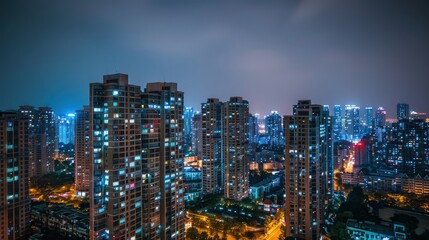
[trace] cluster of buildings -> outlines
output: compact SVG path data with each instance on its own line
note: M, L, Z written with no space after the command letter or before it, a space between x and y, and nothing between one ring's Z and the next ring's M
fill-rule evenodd
M183 240L185 236L185 201L194 201L207 194L223 194L225 198L239 200L250 197L256 200L271 189L281 186L285 189L285 213L286 235L304 239L319 239L327 208L334 190L334 168L344 171L343 180L369 188L397 190L399 185L403 191L429 193L429 180L428 173L429 151L428 147L429 125L416 114L412 115L407 104L398 104L398 121L386 125L386 111L380 107L374 113L371 107L365 108L365 117L361 119L358 106L347 105L343 116L341 106L335 105L333 115L329 111L329 107L302 100L293 106L292 115L282 117L274 111L263 119L249 112L249 102L241 97L232 97L226 101L211 97L201 105L200 112L184 106L184 93L179 90L176 83L154 82L143 87L130 84L126 74L104 75L102 82L90 83L89 104L72 114L55 117L51 108L23 106L19 110L0 112L0 169L4 178L0 191L2 210L0 217L0 239L27 239L30 227L29 178L52 172L59 144L74 144L75 182L76 196L89 198L90 204L87 232L89 239L172 239ZM80 215L58 207L33 211L38 222L66 232L77 227ZM260 165L264 170L285 172L249 187L249 169L258 170ZM268 212L278 211L278 204L263 200L261 207ZM351 141L357 144L335 144L344 140ZM58 227L60 221L67 225ZM400 180L397 174L403 174Z

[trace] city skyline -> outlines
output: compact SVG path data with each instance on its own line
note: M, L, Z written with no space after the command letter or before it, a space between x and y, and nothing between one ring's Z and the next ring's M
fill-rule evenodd
M250 112L265 115L276 109L282 115L290 114L290 108L298 99L311 99L321 104L354 104L361 106L385 107L389 118L394 118L396 114L396 103L403 102L410 104L410 110L429 112L425 91L429 86L428 80L429 72L425 65L429 51L429 47L425 43L429 41L429 19L426 15L428 4L419 3L411 4L390 1L386 4L365 2L345 3L332 0L311 4L307 1L287 3L276 1L266 4L254 2L214 3L198 3L190 0L182 4L167 4L150 2L122 4L102 4L98 2L74 4L46 1L21 5L14 3L2 3L0 25L5 37L0 40L3 56L0 67L4 75L10 77L11 81L1 81L0 87L19 90L4 92L0 97L0 110L14 109L21 105L50 106L58 113L73 112L87 103L88 84L104 74L127 73L139 85L154 81L177 82L187 94L185 105L198 109L208 96L227 100L230 96L241 96L251 103Z

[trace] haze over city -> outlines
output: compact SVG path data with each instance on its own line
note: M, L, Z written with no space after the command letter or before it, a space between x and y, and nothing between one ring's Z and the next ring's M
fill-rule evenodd
M207 97L218 97L225 100L232 96L242 96L250 102L250 112L264 115L276 109L282 114L290 114L292 105L299 99L312 99L319 104L356 104L360 106L385 106L389 117L394 117L396 102L408 102L412 110L428 112L429 63L429 7L427 1L420 1L409 4L404 1L325 1L218 1L214 2L202 1L131 1L126 3L110 1L79 2L37 1L26 2L16 1L1 1L0 6L0 27L2 34L0 41L1 62L0 67L3 77L0 88L4 90L0 96L0 110L12 109L24 104L53 107L56 112L71 112L88 103L89 82L101 81L101 75L119 72L129 74L130 83L140 85L155 81L177 82L180 89L185 92L185 105L198 109Z

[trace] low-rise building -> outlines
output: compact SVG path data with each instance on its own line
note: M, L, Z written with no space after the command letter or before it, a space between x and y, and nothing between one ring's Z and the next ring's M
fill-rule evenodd
M347 222L347 231L352 238L358 240L406 240L407 237L404 224L385 222L380 223L382 224L377 224L373 222L368 221L360 222L354 219L349 219Z
M56 205L50 206L46 204L38 204L32 207L31 214L34 227L40 230L41 233L49 232L49 231L57 233L62 237L77 239L89 239L89 214L85 212L77 210L72 207L67 206L63 205Z

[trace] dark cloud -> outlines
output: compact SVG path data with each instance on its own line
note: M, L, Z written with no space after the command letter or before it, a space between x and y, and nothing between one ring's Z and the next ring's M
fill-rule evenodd
M21 104L48 105L60 112L71 111L88 102L88 86L90 82L101 81L103 74L118 72L129 73L131 83L143 85L150 81L176 81L185 93L186 104L196 107L208 97L218 97L225 100L232 96L241 95L250 101L252 112L267 113L273 109L287 114L297 99L310 98L321 104L346 104L355 103L360 105L385 106L393 117L396 102L409 102L412 109L429 112L428 100L429 52L429 5L423 1L346 1L332 0L308 1L111 1L75 1L71 2L45 1L1 1L0 6L0 53L1 57L0 68L3 78L0 83L0 109L14 108Z

